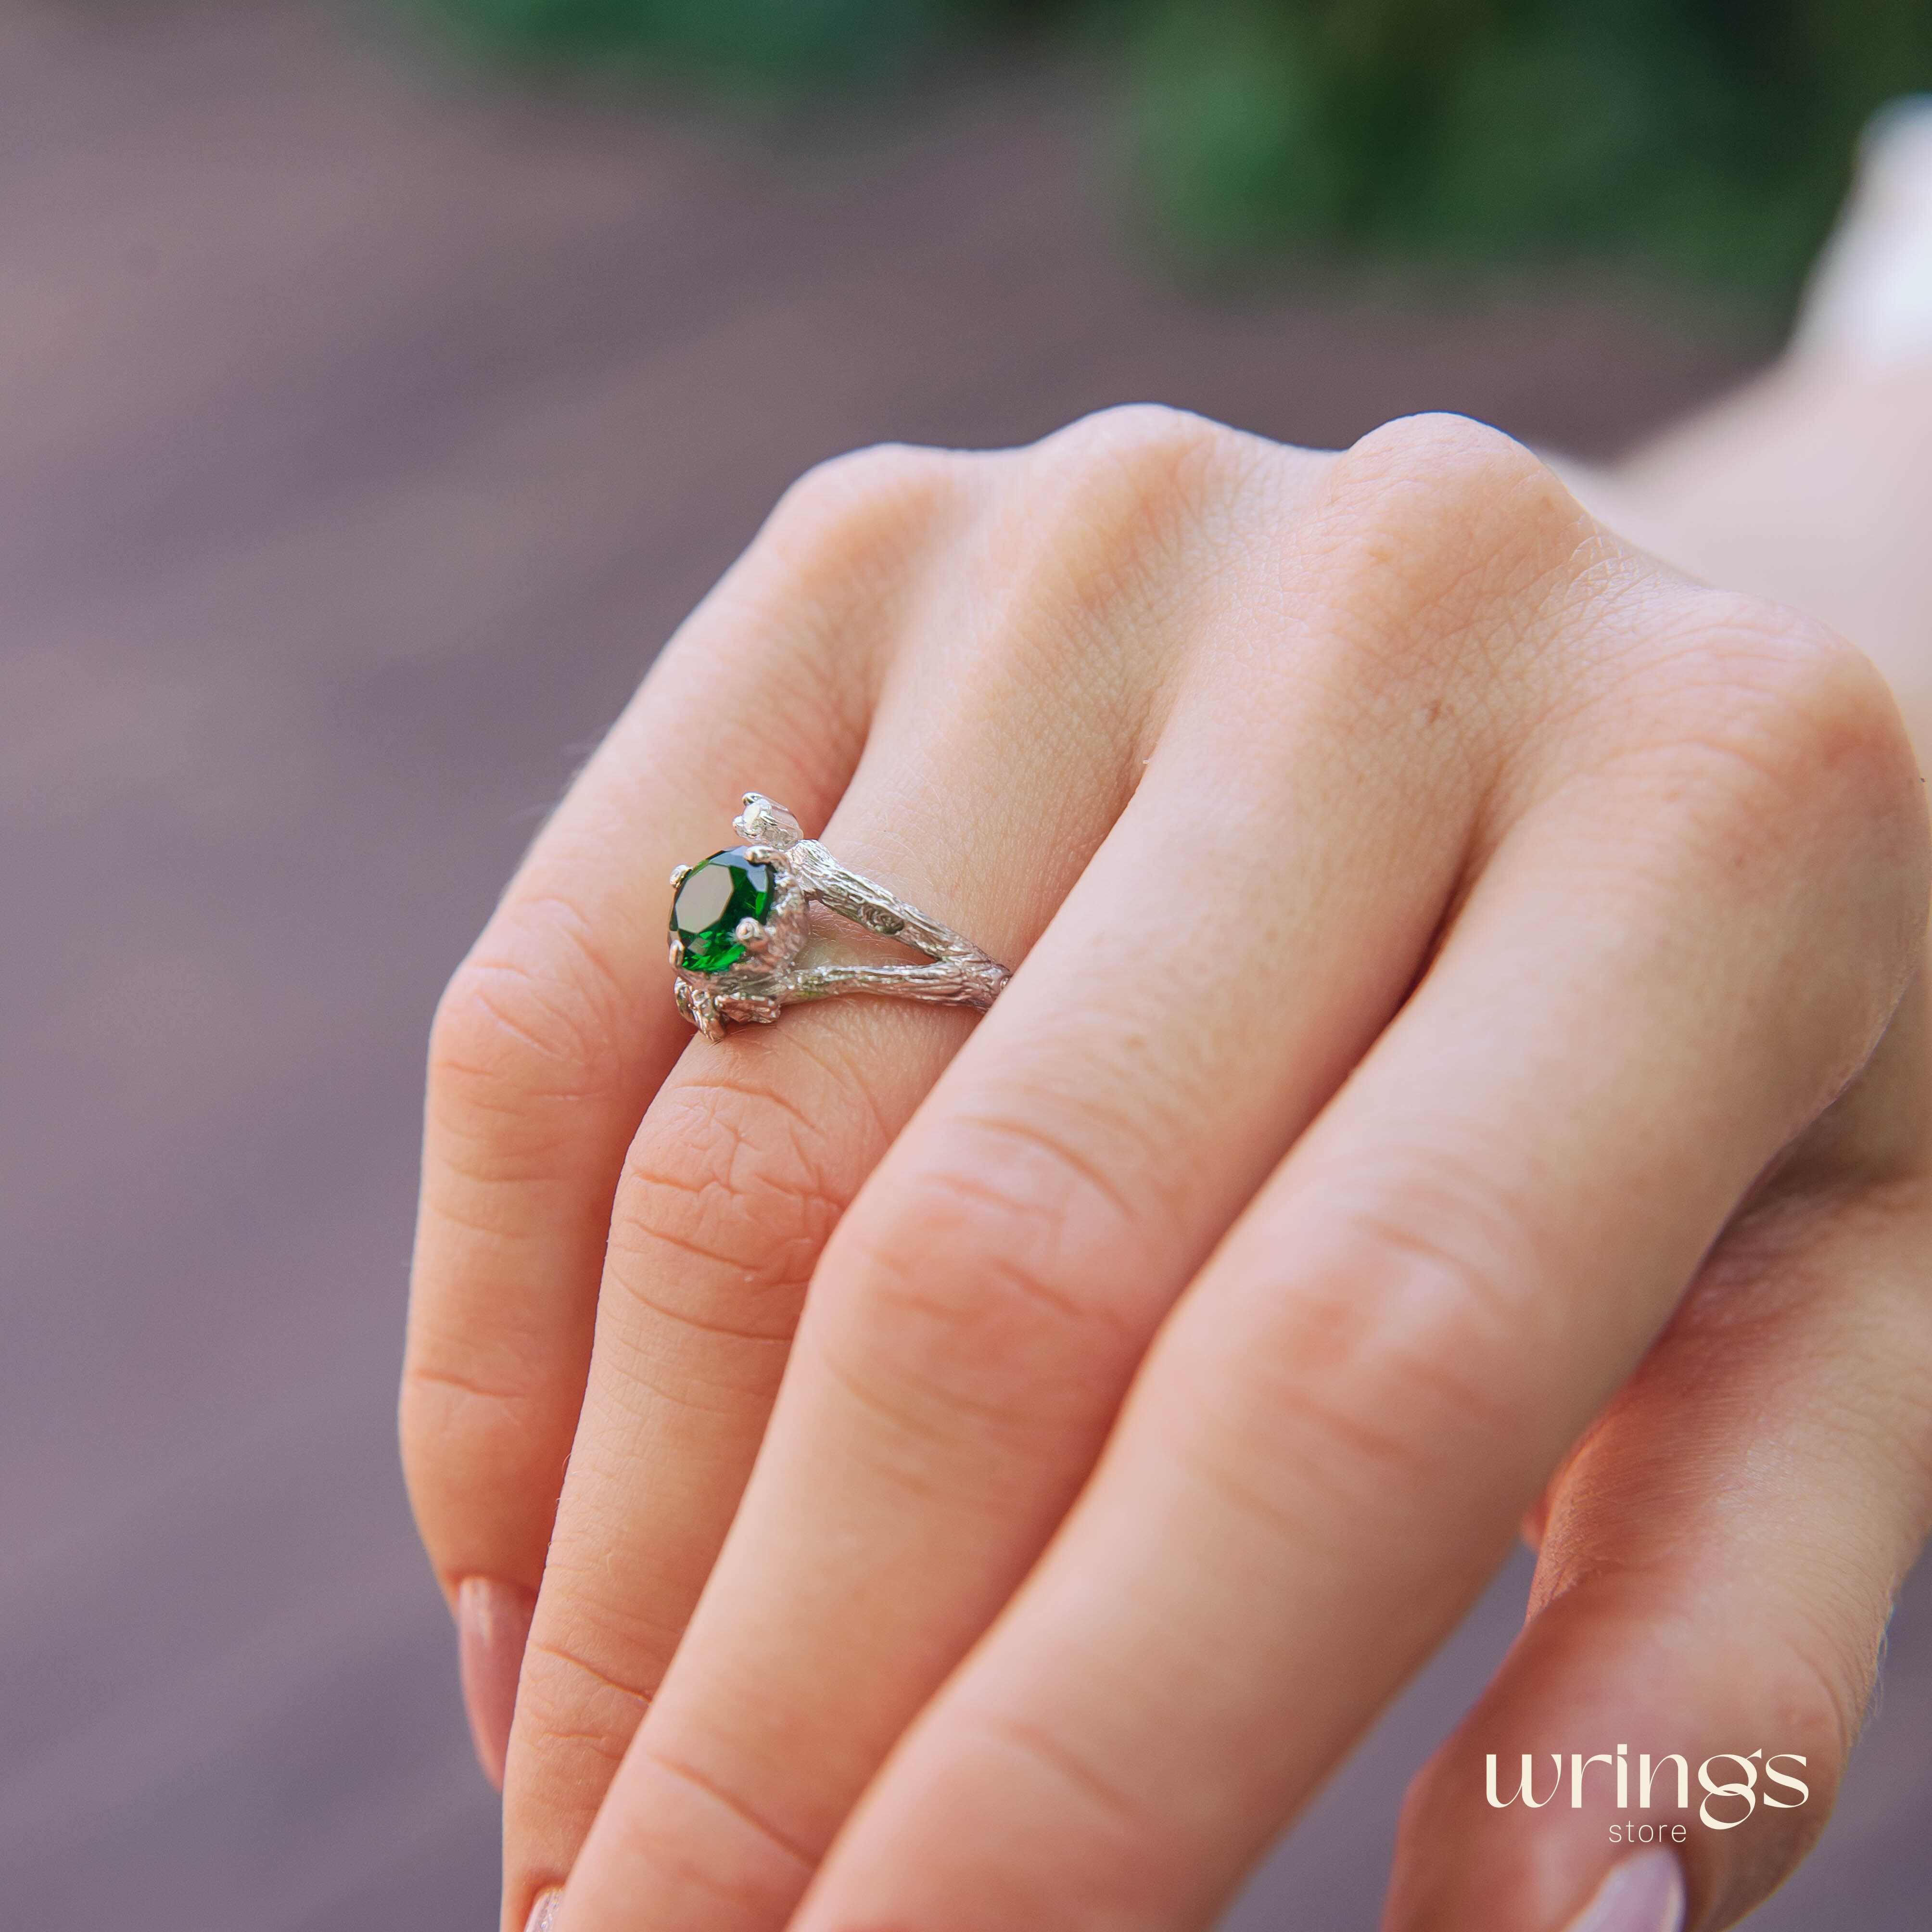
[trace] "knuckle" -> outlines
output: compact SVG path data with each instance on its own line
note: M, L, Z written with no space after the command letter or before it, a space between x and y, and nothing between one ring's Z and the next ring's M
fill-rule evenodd
M1689 593L1678 620L1679 662L1688 680L1687 712L1697 737L1736 752L1738 770L1768 781L1777 792L1811 807L1819 801L1821 788L1850 784L1873 802L1906 803L1919 816L1916 768L1894 701L1882 676L1868 660L1828 627L1795 610L1741 593L1700 590Z
M974 459L966 454L908 445L881 444L842 454L813 466L788 488L766 521L758 543L803 567L811 576L873 567L877 559L898 554L944 512L970 475Z
M639 1747L654 1776L679 1796L729 1824L741 1866L748 1848L760 1865L775 1864L788 1876L814 1871L824 1856L823 1842L781 1822L776 1810L760 1794L756 1796L667 1747L648 1732Z
M1078 420L1041 440L1027 453L1022 506L1025 519L1056 544L1089 531L1096 538L1146 542L1172 533L1178 524L1196 516L1204 498L1256 445L1253 440L1204 417L1159 404L1118 405Z
M1512 1216L1486 1208L1452 1164L1421 1158L1354 1200L1334 1203L1321 1234L1302 1244L1294 1278L1265 1292L1232 1380L1220 1354L1203 1359L1195 1461L1207 1483L1290 1536L1387 1534L1392 1516L1423 1517L1441 1508L1443 1472L1473 1456L1505 1464L1513 1442L1533 1445L1545 1432L1546 1402L1534 1366L1557 1346L1560 1299L1535 1292L1541 1275Z
M405 1486L420 1532L440 1579L452 1588L476 1567L462 1546L466 1537L493 1520L493 1506L502 1498L546 1490L552 1501L562 1486L563 1446L556 1442L548 1405L538 1390L490 1387L449 1367L412 1359L404 1367L398 1416L399 1447Z
M1127 405L1103 411L1069 425L1018 454L1000 472L1003 484L979 525L974 550L984 634L1004 670L1014 658L1118 665L1123 650L1143 634L1120 622L1121 610L1166 603L1178 586L1205 586L1210 578L1196 568L1175 569L1175 560L1203 539L1219 544L1222 507L1241 488L1266 445L1198 416L1156 405ZM1147 632L1152 646L1162 626Z
M453 976L439 1003L430 1030L429 1105L437 1124L517 1123L545 1102L577 1103L604 1094L626 1061L628 1042L622 988L580 914L557 900L522 898L506 904Z
M712 1075L679 1080L662 1092L627 1154L611 1223L612 1276L641 1296L646 1281L656 1295L667 1292L663 1261L668 1249L695 1263L707 1286L723 1280L734 1291L735 1323L747 1340L788 1334L800 1295L842 1209L849 1190L844 1165L829 1137L810 1124L812 1111L764 1088ZM688 1320L696 1312L652 1304L658 1312ZM848 1110L832 1107L823 1118L847 1118Z
M541 1629L532 1632L526 1647L518 1684L518 1741L520 1750L536 1751L554 1772L560 1757L580 1760L586 1752L608 1772L620 1760L652 1700L650 1690L626 1681L582 1642Z
M814 1822L789 1831L762 1789L748 1794L742 1767L716 1772L700 1760L712 1752L680 1754L666 1746L647 1725L626 1760L629 1802L600 1806L611 1767L598 1762L593 1774L577 1773L590 1789L583 1816L597 1814L597 1828L612 1869L624 1870L647 1892L668 1884L680 1900L685 1922L693 1924L782 1923L794 1910L806 1882L822 1862L825 1843Z
M1384 488L1415 486L1461 507L1528 486L1537 486L1552 472L1528 448L1503 432L1476 420L1450 412L1426 412L1390 420L1364 436L1337 460L1336 473L1354 482Z
M1010 1761L1019 1775L1037 1786L1058 1812L1070 1797L1084 1816L1084 1840L1106 1846L1110 1887L1130 1898L1144 1898L1153 1892L1161 1849L1172 1842L1172 1814L1149 1805L1145 1796L1116 1768L1100 1761L1101 1754L1070 1736L1048 1718L988 1702L972 1711L971 1732L998 1758Z
M1538 613L1582 571L1596 548L1596 526L1552 472L1533 453L1502 433L1460 416L1434 415L1399 419L1372 432L1334 461L1308 537L1330 629L1352 662L1433 674L1444 662L1469 658L1488 668L1528 636Z
M1144 1247L1125 1204L1093 1167L1036 1127L986 1119L953 1128L944 1157L928 1159L860 1204L840 1236L839 1339L866 1382L1020 1427L1058 1428L1087 1419L1112 1398L1153 1318L1127 1286Z
M1639 738L1650 772L1673 800L1669 823L1692 854L1736 893L1798 888L1810 895L1820 920L1840 935L1839 957L1860 970L1816 978L1816 988L1853 1000L1834 1010L1862 1037L1884 1022L1918 952L1927 910L1927 808L1914 756L1889 690L1869 661L1825 627L1792 610L1733 593L1699 591L1685 596L1663 646L1670 656ZM1612 717L1612 735L1630 733L1630 720Z
M405 1364L399 1416L404 1464L446 1466L465 1472L502 1463L507 1455L520 1455L531 1435L532 1412L538 1400L534 1390L494 1388L444 1364L431 1363L416 1357Z
M1078 418L1042 439L1034 448L1042 459L1064 464L1079 476L1109 475L1124 465L1144 465L1159 472L1204 454L1212 454L1247 440L1240 433L1193 412L1158 404L1131 403L1106 406Z

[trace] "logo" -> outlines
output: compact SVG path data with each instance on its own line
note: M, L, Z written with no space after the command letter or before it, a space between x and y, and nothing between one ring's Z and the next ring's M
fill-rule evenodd
M1535 1810L1556 1802L1566 1790L1568 1808L1581 1810L1588 1798L1604 1802L1612 1798L1620 1819L1610 1827L1610 1843L1685 1842L1689 1832L1683 1820L1640 1819L1631 1814L1659 1809L1685 1813L1691 1810L1693 1768L1682 1754L1640 1754L1633 1764L1627 1744L1618 1744L1614 1754L1549 1754L1551 1782L1539 1796L1537 1756L1523 1753L1515 1790L1502 1796L1498 1754L1486 1758L1486 1798L1490 1808L1504 1810L1520 1802ZM1748 1821L1760 1803L1771 1809L1798 1809L1811 1795L1804 1779L1777 1768L1781 1764L1804 1768L1806 1757L1784 1751L1766 1755L1762 1748L1748 1754L1720 1752L1696 1766L1695 1778L1704 1796L1696 1808L1696 1817L1711 1831L1733 1831ZM1587 1790L1593 1767L1606 1767ZM1732 1767L1722 1777L1713 1776L1714 1768Z

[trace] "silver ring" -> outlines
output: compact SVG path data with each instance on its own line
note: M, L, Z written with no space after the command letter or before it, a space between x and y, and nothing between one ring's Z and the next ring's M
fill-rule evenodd
M1009 970L956 932L839 863L816 841L805 838L793 814L760 794L750 793L734 826L745 843L673 872L669 946L677 1011L710 1040L722 1041L727 1022L771 1024L785 1006L850 993L881 994L987 1010L1009 981ZM810 908L814 904L872 933L926 953L927 964L798 963L812 934Z

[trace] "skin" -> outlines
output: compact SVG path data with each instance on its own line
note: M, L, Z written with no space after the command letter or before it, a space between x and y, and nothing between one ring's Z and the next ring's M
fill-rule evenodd
M1932 1520L1932 1301L1926 1296L1925 814L1911 748L1885 679L1816 618L1691 579L1618 535L1528 452L1456 418L1392 424L1339 456L1280 448L1173 412L1112 411L1015 452L867 452L808 476L670 646L534 848L438 1010L403 1411L404 1463L431 1560L460 1615L486 1765L533 1601L505 1768L505 1927L568 1877L558 1932L1171 1932L1207 1924L1265 1845L1482 1589L1526 1520L1543 1553L1525 1639L1410 1797L1388 1926L1552 1932L1582 1909L1616 1857L1598 1811L1489 1812L1469 1767L1530 1748L1804 1753L1813 1801L1682 1847L1694 1926L1724 1925L1762 1897L1816 1837L1864 1706L1891 1598ZM670 867L713 849L748 788L788 802L827 845L1019 968L990 1015L844 1000L705 1043L673 1012L663 926ZM1580 476L1576 489L1658 549L1660 493ZM1695 518L1679 506L1672 543L1694 565Z

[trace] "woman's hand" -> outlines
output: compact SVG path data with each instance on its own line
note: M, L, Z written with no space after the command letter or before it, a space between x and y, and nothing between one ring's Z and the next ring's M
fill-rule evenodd
M1105 413L1018 452L870 452L807 477L674 643L538 842L439 1010L404 1411L404 1456L425 1541L463 1622L481 1744L499 1749L526 1606L536 1597L506 1770L506 1926L568 1876L558 1932L1168 1932L1204 1924L1270 1838L1484 1587L1526 1512L1548 1527L1526 1635L1408 1808L1392 1926L1555 1932L1616 1861L1610 1774L1594 1768L1586 1808L1488 1809L1484 1763L1524 1753L1799 1754L1810 1802L1720 1832L1678 1811L1696 1924L1722 1924L1763 1894L1816 1836L1863 1708L1891 1596L1932 1514L1924 1029L1924 809L1889 696L1856 652L1792 613L1689 584L1606 532L1518 446L1455 418L1398 422L1337 457L1277 447L1181 415L1139 408ZM831 849L1018 968L991 1014L841 1000L708 1043L673 1011L663 927L672 866L712 850L747 788L788 802Z

